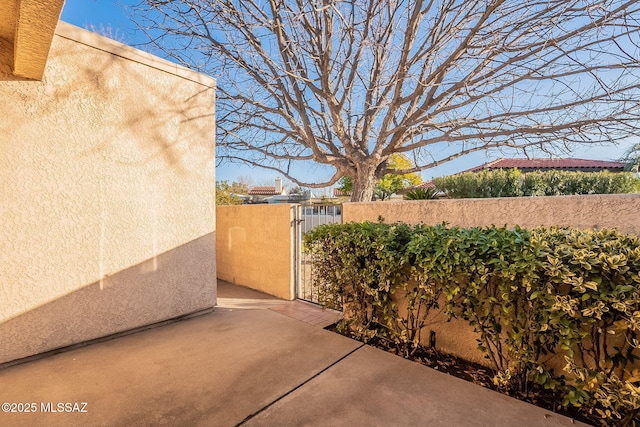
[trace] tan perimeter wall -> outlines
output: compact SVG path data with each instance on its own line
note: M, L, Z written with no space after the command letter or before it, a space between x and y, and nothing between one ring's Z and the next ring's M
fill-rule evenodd
M206 309L215 305L215 161L214 157L215 113L215 81L154 57L64 23L58 24L42 81L18 81L9 77L8 69L0 69L0 231L2 250L0 254L0 363Z
M618 195L559 196L549 197L431 200L417 201L354 203L343 204L343 222L377 221L381 215L386 223L401 222L412 224L423 223L431 226L443 222L462 227L485 226L495 225L512 227L516 225L526 228L555 225L570 226L583 229L596 228L616 228L627 233L640 233L640 195L636 194ZM477 336L465 320L458 319L448 320L442 310L437 310L428 316L420 341L428 345L429 331L436 332L436 348L474 362L488 364L483 354L477 347ZM559 355L548 364L561 371L564 364L563 356ZM396 295L401 313L406 313L406 303L402 303L402 298Z
M494 225L511 227L518 225L524 228L530 228L543 225L549 226L553 225L570 226L583 229L594 228L618 228L621 232L634 233L640 232L640 194L623 194L619 195L598 195L504 198L470 199L452 199L413 201L359 203L348 203L343 205L343 222L377 221L381 215L387 223L402 221L411 224L423 223L433 225L444 222L461 227L486 226Z
M292 253L293 247L292 224L294 211L293 205L266 205L259 205L217 206L217 250L216 257L218 278L234 284L241 285L285 299L294 299Z

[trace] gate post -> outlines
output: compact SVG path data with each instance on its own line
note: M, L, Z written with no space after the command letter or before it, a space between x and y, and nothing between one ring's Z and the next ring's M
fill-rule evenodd
M299 269L301 253L302 252L301 241L302 234L300 225L301 221L300 216L300 205L296 204L292 204L290 212L291 227L290 231L291 247L291 262L290 266L291 270L291 293L292 299L298 299L298 285L300 278L299 279L300 274Z

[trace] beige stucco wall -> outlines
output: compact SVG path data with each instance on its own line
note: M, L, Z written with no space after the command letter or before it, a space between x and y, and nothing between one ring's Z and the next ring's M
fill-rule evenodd
M286 299L294 299L292 255L293 246L292 235L293 205L255 205L217 206L217 250L216 257L218 278L236 284L244 286Z
M420 332L420 342L426 346L430 345L430 332L435 332L435 347L440 351L477 363L490 367L490 362L484 357L484 353L478 349L478 341L481 335L474 332L473 327L469 325L469 322L461 318L453 318L449 320L444 308L447 302L445 297L441 297L438 302L440 307L431 309L428 314L424 319L425 323L423 328ZM407 304L406 293L402 290L398 290L393 294L392 298L398 309L398 313L401 318L407 318Z
M496 225L519 226L527 228L543 225L558 225L582 228L617 228L623 232L640 233L640 194L622 194L620 195L596 195L475 199L453 199L413 201L357 203L348 203L343 205L343 222L377 221L381 215L387 223L400 221L412 224L423 223L431 225L446 222L450 224L464 227Z
M0 201L2 248L0 255L0 363L212 307L215 303L215 161L214 157L215 113L215 81L65 23L59 23L42 81L12 81L6 68L0 68Z

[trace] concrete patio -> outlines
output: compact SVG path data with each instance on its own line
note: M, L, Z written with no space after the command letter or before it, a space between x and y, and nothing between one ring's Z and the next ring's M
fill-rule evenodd
M287 302L219 281L219 305L213 312L68 351L0 370L0 402L35 405L32 413L0 413L0 426L232 426L236 425L409 426L574 426L580 423L400 358L322 329L327 322L335 321L336 314L299 301ZM68 407L86 412L43 412L43 409L58 409L58 403L79 403Z

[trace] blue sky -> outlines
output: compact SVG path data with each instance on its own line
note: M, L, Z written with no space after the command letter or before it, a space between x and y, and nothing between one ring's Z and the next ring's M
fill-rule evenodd
M77 26L88 29L96 28L114 35L116 39L130 45L135 45L145 42L144 36L135 30L135 24L130 20L126 5L136 3L138 0L67 0L60 19ZM495 152L490 154L478 153L455 160L433 169L423 172L423 179L428 180L433 177L452 174L481 164L499 157L509 157ZM262 184L271 183L279 175L275 172L234 164L232 165L220 165L217 170L217 180L237 180L241 177L250 177L254 184ZM580 147L572 153L571 157L604 160L617 160L632 143L630 140L629 143L615 146ZM309 174L321 174L321 168L310 167Z
M80 27L89 29L92 25L99 29L101 25L105 27L119 28L122 33L127 35L132 41L136 39L135 30L135 26L131 21L125 8L122 4L127 4L126 0L117 1L109 0L66 0L61 17L62 20Z

